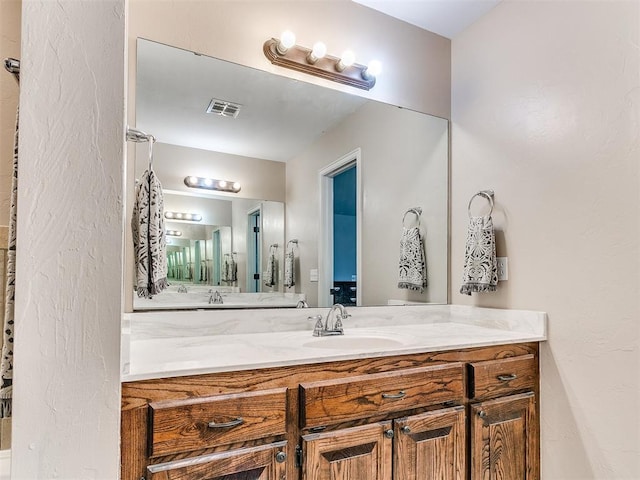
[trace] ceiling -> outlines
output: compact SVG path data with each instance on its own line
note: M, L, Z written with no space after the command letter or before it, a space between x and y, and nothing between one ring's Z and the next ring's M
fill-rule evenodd
M451 39L497 5L502 0L352 0L355 2L435 33Z

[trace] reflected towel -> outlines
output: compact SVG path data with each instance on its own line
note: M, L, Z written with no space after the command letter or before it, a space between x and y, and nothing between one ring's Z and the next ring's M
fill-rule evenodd
M233 257L233 255L232 255L228 258L227 263L227 281L230 282L236 282L237 280L237 263Z
M491 216L481 216L479 217L470 217L469 221L466 244L463 277L460 293L469 295L473 292L491 292L496 290L497 282L497 263L496 258L495 235Z
M275 248L271 246L267 260L265 276L264 281L265 286L271 287L275 286L276 259L275 252Z
M141 180L136 184L135 201L131 222L134 246L134 256L136 267L136 288L138 296L148 298L159 293L168 286L167 277L166 244L163 213L163 206L162 185L152 170L146 170L142 176Z
M288 288L295 286L295 257L293 247L292 247L285 254L284 282L284 286Z
M398 288L418 291L422 293L427 285L426 267L425 250L421 235L419 226L415 226L410 228L403 227L403 232L401 237L400 246L399 275Z

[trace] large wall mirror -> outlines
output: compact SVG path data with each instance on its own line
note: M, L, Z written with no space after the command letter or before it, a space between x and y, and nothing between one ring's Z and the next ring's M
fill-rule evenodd
M153 167L164 188L165 212L200 214L201 220L167 219L169 289L149 300L134 297L133 310L323 306L339 303L358 306L415 303L447 303L448 223L448 120L366 99L357 95L296 80L143 39L138 39L135 106L137 128L155 136ZM420 226L426 259L426 286L423 291L399 288L400 242L404 228ZM189 187L187 176L240 183L239 193ZM139 143L136 150L136 177L148 167L147 146Z

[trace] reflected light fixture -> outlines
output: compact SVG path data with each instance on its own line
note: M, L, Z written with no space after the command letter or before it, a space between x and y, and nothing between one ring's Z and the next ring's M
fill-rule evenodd
M194 213L174 212L168 211L164 213L164 218L172 220L193 221L198 222L202 220L202 216L200 214Z
M209 178L193 176L188 176L184 178L184 182L187 187L234 193L238 193L241 189L241 186L239 182Z
M326 45L322 42L316 42L311 49L295 44L295 35L287 29L279 38L273 38L266 41L263 46L263 51L265 55L273 64L365 90L370 90L375 84L377 75L381 74L381 65L379 61L373 61L367 66L355 63L355 54L350 50L346 50L340 58L328 55Z
M182 236L182 232L181 231L173 230L166 230L166 235L169 236L178 236L176 237Z

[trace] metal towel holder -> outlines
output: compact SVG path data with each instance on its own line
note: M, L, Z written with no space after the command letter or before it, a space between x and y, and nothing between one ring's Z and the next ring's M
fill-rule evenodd
M482 190L474 194L469 201L468 208L468 214L470 218L472 217L471 210L471 206L473 201L476 197L481 196L485 198L489 201L490 205L490 212L485 216L491 216L494 206L494 190Z

